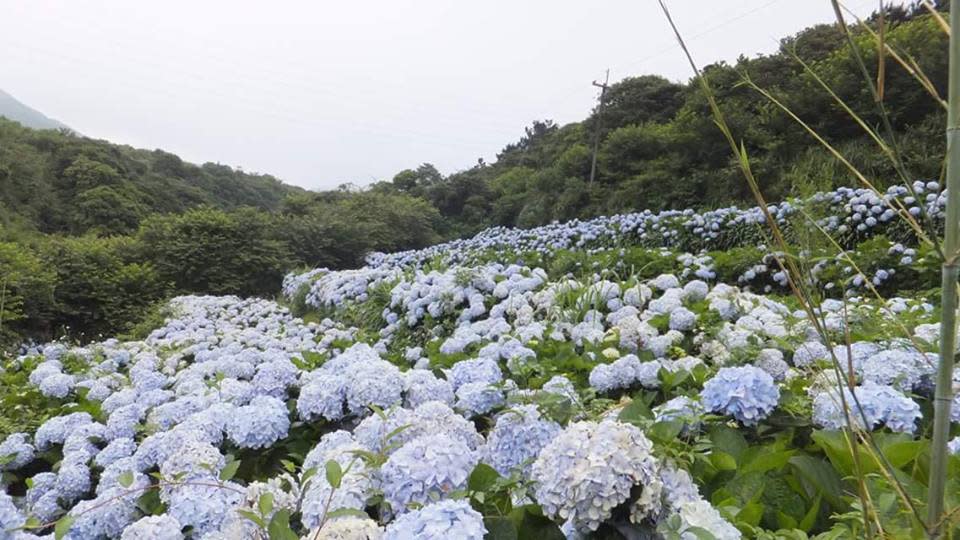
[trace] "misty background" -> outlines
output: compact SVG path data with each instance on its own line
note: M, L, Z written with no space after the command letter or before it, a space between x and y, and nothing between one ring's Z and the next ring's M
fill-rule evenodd
M546 1L464 3L437 0L376 2L300 2L174 1L154 4L114 1L80 2L45 0L0 2L0 89L85 135L143 148L162 148L197 163L212 161L274 176L308 189L328 189L347 182L362 185L389 178L402 169L431 161L445 174L472 166L481 157L489 162L534 119L551 119L561 124L583 118L595 104L597 89L590 84L609 68L611 81L652 72L680 82L690 78L690 70L655 0L590 2ZM777 39L817 23L834 22L829 2L802 0L670 1L669 7L700 65L777 49ZM878 6L874 0L848 2L852 12L863 17Z

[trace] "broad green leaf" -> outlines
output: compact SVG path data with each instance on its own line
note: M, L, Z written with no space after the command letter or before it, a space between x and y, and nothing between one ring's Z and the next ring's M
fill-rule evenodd
M646 433L652 440L664 443L668 443L672 442L678 437L682 430L684 425L682 421L661 421L653 424Z
M645 425L644 420L651 420L655 417L649 407L639 399L635 399L625 406L618 416L619 421L639 426Z
M709 437L713 443L714 447L727 453L739 460L741 455L748 447L747 441L740 432L734 429L724 425L719 425L710 430Z
M54 536L55 540L61 540L69 531L71 527L75 520L76 519L72 516L67 515L59 519L56 523L54 532Z
M790 459L796 452L791 450L790 451L770 452L762 452L748 461L745 459L740 473L757 472L766 472L772 470L778 470L786 466Z
M484 492L493 488L495 484L500 477L499 473L492 467L483 463L479 463L473 470L468 478L467 485L468 489L475 491Z
M237 513L241 515L257 525L257 526L265 529L266 525L261 516L252 511L248 509L238 509Z
M519 540L519 536L516 525L509 519L505 517L484 517L484 525L487 530L487 534L483 537L487 540Z
M821 501L823 496L822 495L818 495L804 517L797 526L805 532L810 532L816 523L820 508Z
M328 520L340 517L350 517L369 518L369 515L364 511L352 508L340 508L335 510L334 510L327 513L326 518Z
M258 508L261 515L265 517L270 515L273 509L274 503L274 495L269 492L265 492L259 497L258 504Z
M127 470L120 474L117 479L118 484L124 488L128 488L132 485L134 478L133 471Z
M710 463L717 469L723 471L732 471L737 469L737 463L733 456L725 452L718 450L714 450L710 455Z
M299 536L290 528L290 511L283 509L276 512L268 525L267 530L270 540L299 540Z
M234 460L227 463L219 475L219 479L222 481L228 481L234 477L240 465L240 460Z
M517 529L519 538L524 539L547 540L564 540L565 537L557 524L542 514L542 511L538 505L530 504L531 505L520 506L511 510L510 517Z
M805 455L798 455L790 458L789 462L794 468L797 474L811 485L814 489L825 497L834 510L839 510L845 508L842 498L843 492L843 483L836 471L830 464L820 459Z
M343 475L342 469L338 462L334 460L328 460L325 465L325 474L327 482L335 489L340 487Z

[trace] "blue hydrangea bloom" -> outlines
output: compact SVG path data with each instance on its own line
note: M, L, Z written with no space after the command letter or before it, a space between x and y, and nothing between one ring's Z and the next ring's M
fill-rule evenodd
M224 428L227 436L233 443L242 448L263 448L271 445L278 440L286 436L290 425L286 404L277 398L268 396L259 396L250 401L249 405L237 408L235 413L228 418Z
M493 428L488 435L486 444L483 450L483 461L505 476L509 476L514 470L521 470L524 476L528 475L533 461L543 447L553 439L561 430L561 426L555 422L543 418L535 405L519 405L500 413Z
M297 402L297 411L301 419L308 421L316 420L321 418L334 421L341 419L344 415L344 410L345 391L347 382L345 378L339 375L319 370L310 374L309 382L302 387Z
M449 492L464 488L468 477L477 463L477 455L463 443L443 434L423 436L407 443L391 455L381 469L382 488L385 500L389 503L394 512L401 513L407 510L407 505L411 503L425 504L433 500L444 497Z
M452 386L447 380L437 378L431 371L422 369L411 369L404 374L404 388L405 394L404 405L410 408L414 408L428 401L440 401L452 405L454 401L454 394Z
M60 373L56 373L44 378L39 387L40 391L44 396L62 399L66 397L72 390L75 384L75 378L71 375Z
M444 500L423 506L419 509L403 514L387 526L383 540L446 540L455 538L459 540L482 540L487 532L483 523L483 516L474 510L466 500Z
M846 386L843 390L850 420L865 429L875 429L878 425L883 425L895 432L912 433L916 430L916 423L922 416L919 405L901 392L890 386L877 384L871 381L867 381L862 385L854 388L853 394ZM847 424L842 401L836 388L819 393L814 399L813 408L813 419L815 423L827 429L836 430L844 428Z
M645 487L657 483L659 464L652 454L653 445L638 427L609 420L601 422L573 422L542 449L531 470L537 500L548 517L571 520L577 530L584 533L595 531L601 523L611 517L613 509L629 499L635 486Z
M0 445L0 459L6 463L0 463L0 471L7 470L16 470L30 463L34 458L35 450L32 444L30 444L27 434L23 433L12 433Z
M242 503L244 490L241 486L229 483L225 483L224 487L192 485L183 486L175 490L168 498L167 514L174 518L184 527L192 527L194 535L198 537L218 530L228 514L228 510Z
M166 514L152 516L146 516L125 528L120 538L122 540L182 540L181 525L176 519Z
M0 538L12 538L12 532L8 532L23 526L26 522L26 518L15 505L11 497L4 491L0 489Z
M94 459L95 464L101 467L106 467L119 459L129 457L133 455L137 448L136 442L131 438L118 438L113 440L97 453Z
M51 418L43 423L38 429L34 437L35 444L38 449L43 450L54 444L62 444L74 429L83 425L91 423L93 420L90 414L80 412Z
M684 422L684 431L695 431L699 428L703 416L705 412L704 408L698 401L685 396L677 396L654 408L655 419L657 422L664 421L677 421Z
M462 385L470 383L482 382L488 384L494 384L500 382L503 378L501 369L495 360L488 358L479 358L471 360L465 360L455 363L451 369L445 371L447 379L456 391Z
M730 415L745 425L752 426L767 417L776 407L780 396L780 392L772 377L762 369L752 366L721 368L716 375L706 382L701 393L701 402L709 411Z
M456 409L463 412L469 417L485 414L502 405L505 400L503 393L500 389L485 382L472 382L460 386L456 392Z

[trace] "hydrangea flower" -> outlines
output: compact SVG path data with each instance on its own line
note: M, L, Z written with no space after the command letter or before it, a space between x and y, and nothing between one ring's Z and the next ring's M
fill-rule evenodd
M703 500L685 502L681 504L678 511L681 521L680 531L682 540L694 540L701 537L690 529L696 528L703 529L709 533L717 540L740 540L742 536L739 530L724 519L716 509L708 502Z
M344 415L344 404L347 380L342 376L324 371L317 371L310 375L309 382L302 387L297 402L297 410L300 417L305 420L309 421L321 418L334 421L341 419Z
M487 442L483 450L483 461L490 465L502 475L509 476L512 471L520 469L524 476L528 476L532 463L542 448L561 431L560 425L542 417L535 405L519 405L500 413L493 428L487 436Z
M29 464L34 458L35 450L32 444L30 444L27 434L23 433L12 433L4 439L0 446L0 471L7 470L17 470Z
M609 420L601 422L579 422L571 424L543 448L533 465L531 475L535 484L536 498L548 517L571 521L577 530L586 533L596 530L602 522L611 517L613 509L628 500L635 486L643 487L656 481L659 464L651 453L653 446L638 427Z
M657 422L666 421L677 421L684 422L684 431L695 431L699 428L705 411L700 402L685 396L677 396L654 408L655 419Z
M26 522L26 518L15 505L12 499L4 490L0 490L0 537L7 538L12 538L12 531L23 526Z
M345 516L328 520L319 531L313 529L300 540L382 540L384 533L384 529L371 519L353 516Z
M872 430L881 424L896 432L914 433L916 426L916 422L921 416L920 406L911 399L892 387L867 381L862 385L854 388L854 393L849 388L843 387L844 399L849 412L850 421L863 428ZM838 430L847 427L847 416L844 412L843 402L836 388L832 388L818 394L813 401L813 417L814 423L830 430Z
M483 382L474 382L461 385L456 392L456 409L462 411L471 417L485 414L498 407L504 403L505 399L502 391L496 387Z
M252 399L249 405L238 407L234 413L230 415L224 427L225 432L230 441L242 448L262 448L270 446L278 440L286 436L290 425L286 403L274 397L262 395Z
M364 449L354 442L348 442L338 437L320 443L308 457L311 466L316 466L319 470L309 481L304 491L301 509L301 521L307 529L314 529L324 520L325 512L343 509L362 510L366 505L373 488L372 476L363 463L353 452ZM340 485L336 490L328 483L324 470L328 461L336 461L343 472Z
M66 397L72 390L75 384L75 377L68 374L56 373L48 376L43 379L39 386L40 391L43 396L61 399Z
M184 538L181 532L181 525L177 520L167 514L162 514L153 516L146 516L125 528L120 538L122 540L181 540Z
M396 513L404 513L410 503L424 504L443 497L452 491L464 488L468 477L478 461L477 455L462 442L443 434L422 436L405 444L390 456L381 469L381 480L385 499Z
M501 381L503 377L499 366L496 361L489 358L478 358L471 360L466 360L455 363L452 368L446 371L446 377L455 390L459 389L463 384L482 382L488 384L495 384Z
M414 408L427 401L440 401L452 405L454 401L454 393L451 384L447 381L436 377L429 370L417 369L411 369L404 374L405 406Z
M460 540L482 540L487 532L483 522L483 516L474 510L466 500L443 500L423 506L419 509L403 514L387 526L383 540L445 540L453 538Z
M779 389L770 375L761 369L753 366L721 368L714 376L705 383L701 395L701 401L707 410L732 416L745 425L752 426L767 417L777 405L780 395Z

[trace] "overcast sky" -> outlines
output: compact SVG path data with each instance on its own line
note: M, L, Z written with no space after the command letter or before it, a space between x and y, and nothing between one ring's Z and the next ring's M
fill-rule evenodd
M444 174L472 166L481 155L489 162L534 119L550 119L563 124L587 116L597 95L590 83L610 67L612 80L654 72L676 81L689 79L688 67L655 0L457 0L311 1L169 0L161 1L0 0L0 87L27 104L87 135L144 148L162 148L194 162L212 161L274 175L287 182L313 189L332 188L345 181L362 185L391 177L399 170L432 161ZM829 0L670 0L671 11L699 64L776 50L777 40L812 24L833 21ZM877 0L848 0L847 5L854 13L867 14L878 5Z

